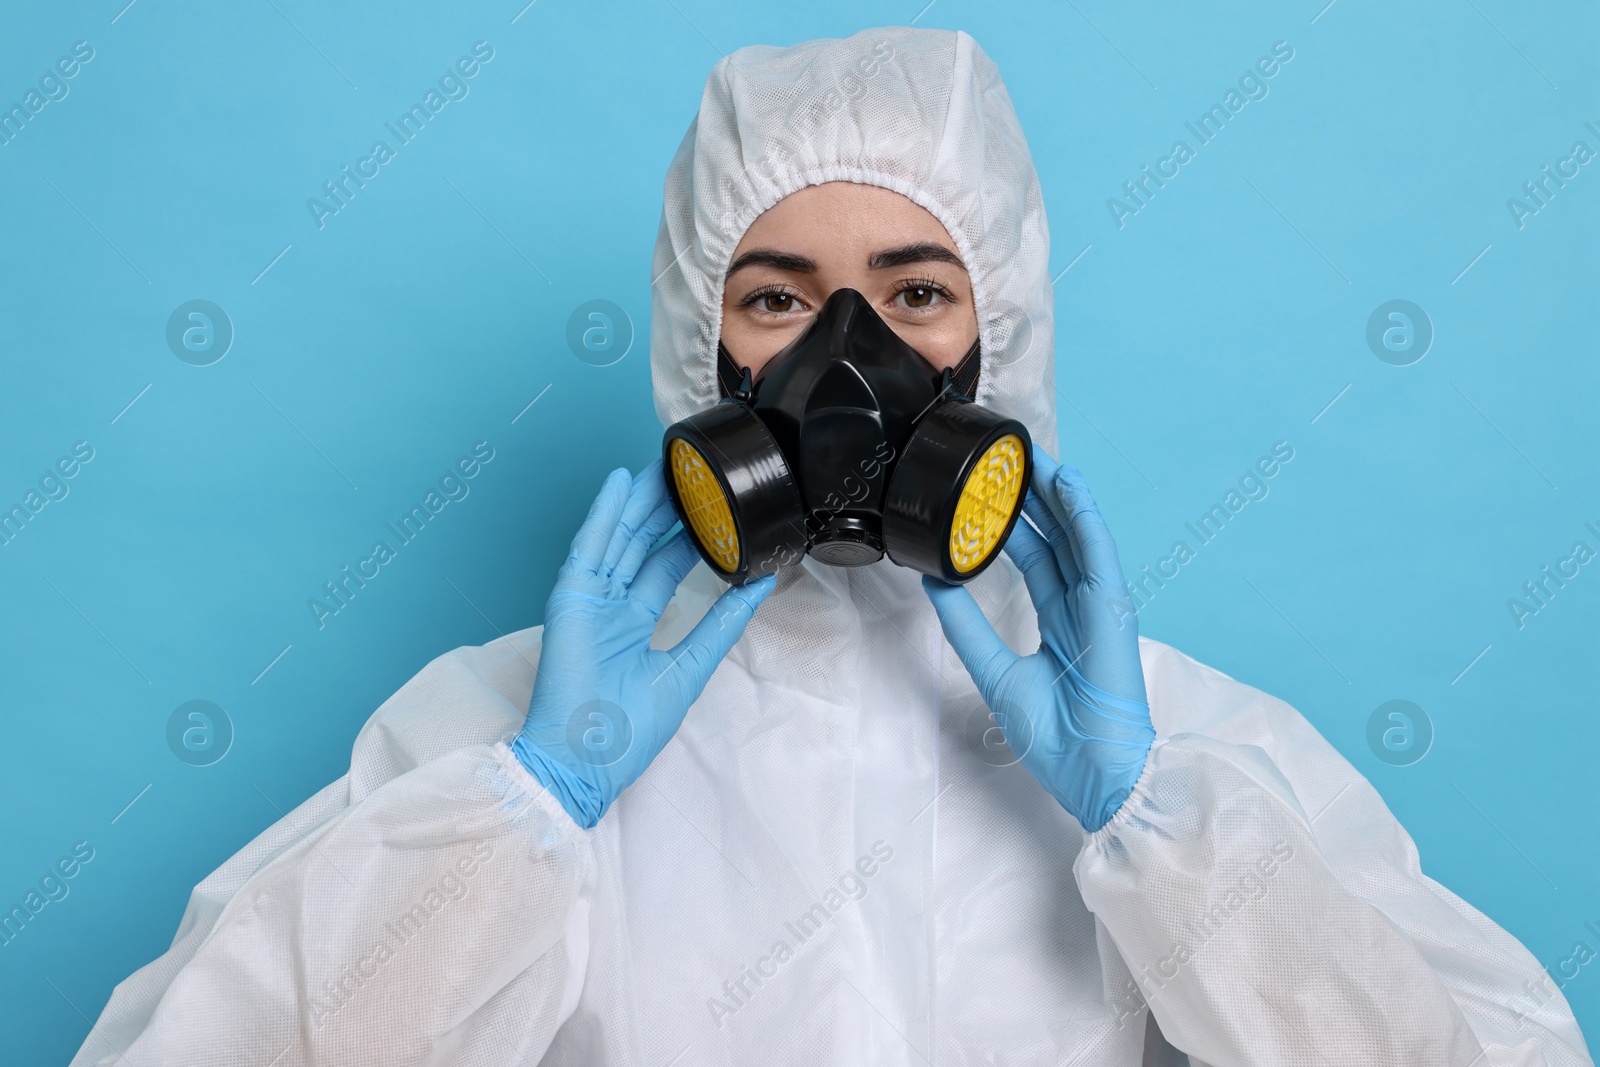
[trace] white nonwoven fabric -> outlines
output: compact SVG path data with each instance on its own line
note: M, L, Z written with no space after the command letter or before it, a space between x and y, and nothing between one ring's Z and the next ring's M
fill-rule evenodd
M807 560L788 569L670 744L593 830L580 829L505 748L526 713L540 652L541 627L439 656L378 709L356 740L349 772L263 833L198 886L169 952L121 983L74 1064L334 1064L634 1067L863 1064L1297 1067L1318 1064L1575 1067L1592 1063L1566 1002L1517 940L1421 871L1415 847L1370 785L1291 707L1148 639L1139 646L1158 739L1134 793L1106 828L1087 836L1007 752L912 572L887 563L846 571ZM899 189L942 218L973 270L981 315L1021 308L1020 329L985 317L981 401L1024 419L1041 442L1053 440L1048 244L1036 179L1005 90L978 46L962 34L896 29L778 49L741 49L713 71L696 125L671 167L657 266L653 368L658 412L672 420L713 402L716 292L743 225L793 187L843 176ZM1036 619L1017 571L1003 559L970 586L999 633L1020 652L1037 647ZM702 564L667 608L653 644L668 647L702 615L722 586Z
M1049 238L1041 189L1021 127L995 65L967 34L888 27L786 48L755 46L741 49L717 64L707 81L699 111L669 168L653 266L651 357L657 414L666 426L717 402L715 359L721 324L721 295L734 251L752 221L788 194L810 185L843 180L893 189L926 209L944 225L969 271L978 315L983 362L976 400L1026 424L1037 442L1053 455L1056 449L1052 287L1048 268Z

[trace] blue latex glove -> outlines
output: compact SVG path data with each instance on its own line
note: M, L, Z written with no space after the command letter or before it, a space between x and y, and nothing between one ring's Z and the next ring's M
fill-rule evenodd
M1136 617L1129 601L1114 542L1078 469L1061 465L1035 446L1033 480L1023 508L1038 531L1019 519L1004 548L1022 573L1039 619L1042 646L1030 656L1017 656L996 633L966 589L926 577L922 580L947 636L1020 761L1088 832L1099 830L1116 813L1139 778L1154 737L1139 656Z
M611 472L587 515L547 602L541 655L526 723L511 747L521 763L555 796L578 824L592 829L622 790L635 781L676 732L686 714L776 581L773 575L727 590L683 640L669 652L648 647L656 623L676 589L700 557L682 529L651 555L656 540L677 521L658 459L633 479L625 468Z

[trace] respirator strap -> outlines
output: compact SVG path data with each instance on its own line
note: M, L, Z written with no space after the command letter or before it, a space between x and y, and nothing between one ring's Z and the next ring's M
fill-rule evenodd
M952 370L950 379L951 387L956 393L970 399L975 399L981 366L980 349L980 341L975 340L972 346Z
M725 399L737 394L741 386L745 372L735 364L723 344L719 340L716 363L716 373L719 399Z

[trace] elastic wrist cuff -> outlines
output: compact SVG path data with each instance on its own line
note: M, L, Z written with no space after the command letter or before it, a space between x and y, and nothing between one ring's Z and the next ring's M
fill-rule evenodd
M567 812L578 825L586 829L592 829L604 814L609 805L592 785L580 778L520 735L510 744L511 751L534 778L559 800Z

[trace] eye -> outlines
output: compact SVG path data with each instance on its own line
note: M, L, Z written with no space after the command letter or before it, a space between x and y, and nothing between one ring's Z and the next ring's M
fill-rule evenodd
M915 279L904 282L896 292L893 301L899 307L915 312L930 311L945 302L954 301L948 289L929 279Z
M805 305L797 293L782 287L773 286L761 288L749 295L740 302L741 307L751 308L761 313L777 315L785 315L804 310Z

